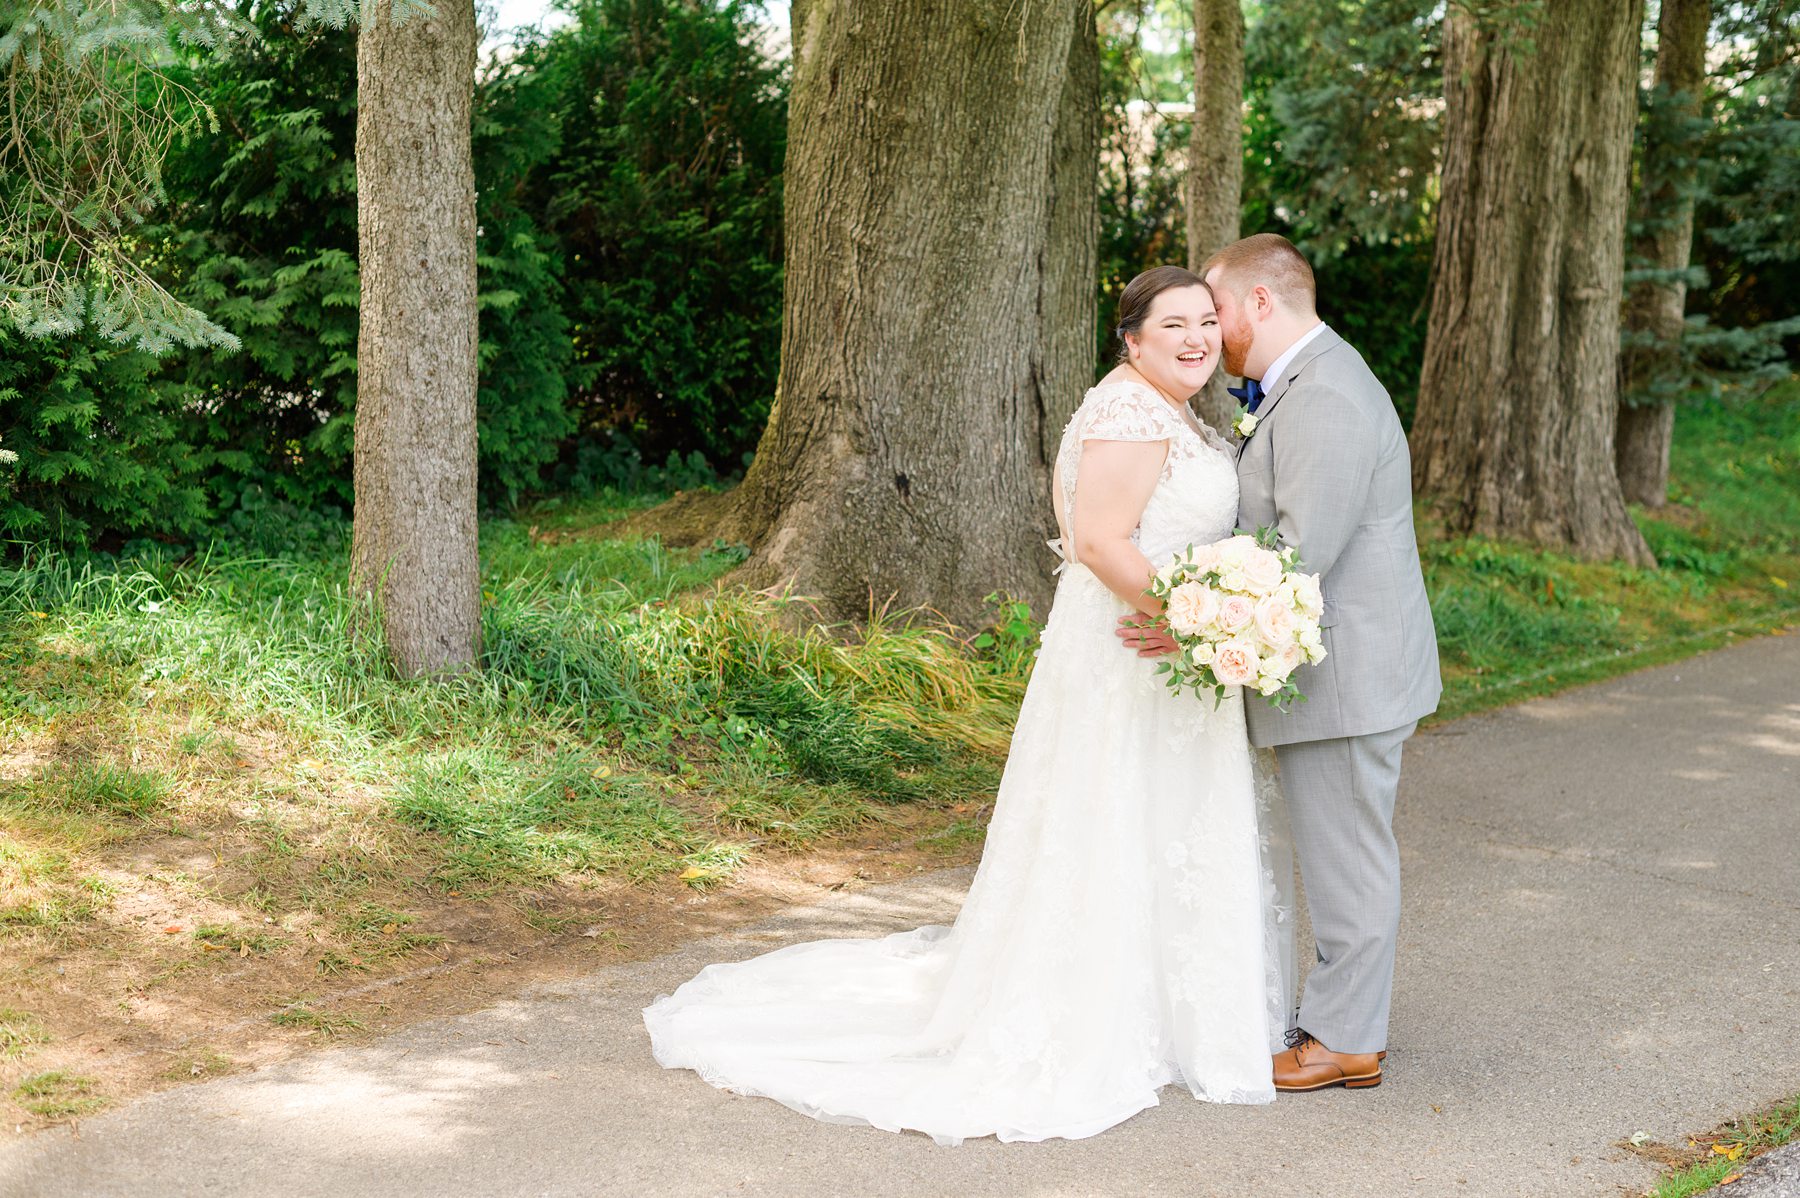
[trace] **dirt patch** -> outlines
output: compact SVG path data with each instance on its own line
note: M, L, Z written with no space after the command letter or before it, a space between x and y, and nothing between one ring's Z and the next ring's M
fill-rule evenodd
M104 911L72 931L10 935L0 977L0 1005L30 1013L48 1034L48 1041L0 1058L0 1088L10 1135L27 1135L56 1121L30 1113L12 1094L22 1078L55 1069L89 1077L109 1105L181 1083L269 1065L327 1044L369 1040L413 1023L487 1007L540 982L579 976L604 965L656 956L685 941L752 922L793 904L978 859L985 807L968 805L894 807L877 823L799 854L769 853L749 862L726 884L701 892L679 882L560 884L484 897L371 894L369 904L403 903L411 922L375 926L349 946L313 912L259 914L245 907L234 873L246 846L196 833L146 835L112 847L100 872L117 890Z

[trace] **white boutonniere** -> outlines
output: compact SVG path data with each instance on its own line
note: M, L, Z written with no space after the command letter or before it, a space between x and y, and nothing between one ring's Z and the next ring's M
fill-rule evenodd
M1231 425L1233 431L1241 438L1246 440L1250 438L1259 423L1258 417L1248 411L1247 406L1242 406Z

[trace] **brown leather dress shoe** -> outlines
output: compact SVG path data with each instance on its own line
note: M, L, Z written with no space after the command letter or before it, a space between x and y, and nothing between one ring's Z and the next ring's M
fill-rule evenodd
M1346 1088L1364 1088L1378 1086L1382 1081L1381 1061L1385 1059L1386 1052L1351 1054L1334 1052L1302 1030L1296 1029L1288 1033L1289 1048L1273 1057L1274 1086L1280 1092L1305 1092L1340 1085Z

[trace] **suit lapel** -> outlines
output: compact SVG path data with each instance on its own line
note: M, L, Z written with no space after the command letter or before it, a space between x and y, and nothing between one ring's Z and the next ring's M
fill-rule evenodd
M1285 365L1281 374L1265 392L1256 414L1259 425L1265 423L1300 371L1324 352L1343 343L1341 338L1328 325L1304 347ZM1240 458L1247 439L1239 442L1238 451Z

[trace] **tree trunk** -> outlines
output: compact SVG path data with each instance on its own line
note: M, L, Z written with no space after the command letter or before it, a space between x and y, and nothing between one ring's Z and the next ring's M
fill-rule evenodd
M1239 0L1195 0L1195 107L1191 133L1187 197L1188 262L1196 272L1210 256L1239 237L1243 162L1242 134L1243 78L1245 25ZM1226 392L1223 372L1217 372L1196 401L1201 417L1216 429L1228 429L1237 404Z
M960 624L980 622L987 593L1001 589L1040 603L1048 596L1049 467L1065 420L1091 382L1097 230L1098 59L1090 3L970 0L944 5L878 0L812 0L797 31L785 181L786 279L781 368L773 412L728 524L753 547L741 576L757 585L790 584L840 616L866 613L869 602L932 606Z
M1562 0L1544 7L1530 47L1511 44L1453 4L1445 32L1445 150L1428 335L1413 440L1415 485L1437 502L1453 530L1536 542L1585 556L1651 564L1654 560L1626 510L1614 464L1625 217L1643 0Z
M1674 275L1689 267L1694 221L1695 146L1689 125L1701 112L1706 79L1705 57L1711 18L1711 0L1663 0L1659 16L1655 86L1667 96L1659 99L1663 111L1647 126L1637 215L1642 229L1633 247L1633 258L1668 276L1634 285L1625 309L1626 328L1654 339L1651 344L1627 348L1621 362L1624 399L1618 421L1617 467L1625 500L1656 508L1665 505L1673 421L1672 399L1646 395L1657 377L1678 368L1685 319L1686 281Z
M479 634L476 435L477 333L474 188L470 141L476 22L472 3L440 0L434 16L412 15L396 27L390 5L372 5L358 40L357 188L361 293L354 465L355 503L351 583L374 600L394 661L407 676L468 669L477 657Z

